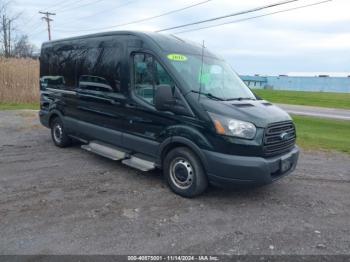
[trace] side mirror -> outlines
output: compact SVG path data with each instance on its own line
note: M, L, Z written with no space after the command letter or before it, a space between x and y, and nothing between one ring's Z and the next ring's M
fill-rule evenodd
M155 107L158 111L169 111L173 113L181 115L192 116L191 112L189 110L182 101L177 94L177 90L172 88L170 85L160 85L157 89L154 97Z
M173 94L172 89L170 85L159 85L156 91L154 100L156 109L160 111L170 111L171 108L176 102L175 98Z

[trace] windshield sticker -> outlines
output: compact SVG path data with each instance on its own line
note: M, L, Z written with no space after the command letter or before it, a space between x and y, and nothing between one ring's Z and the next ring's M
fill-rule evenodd
M186 61L187 61L187 57L183 55L179 54L170 54L166 57L170 60L177 61L181 62Z

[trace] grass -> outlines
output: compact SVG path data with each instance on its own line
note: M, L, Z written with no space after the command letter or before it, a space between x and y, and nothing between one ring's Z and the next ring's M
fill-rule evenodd
M0 103L0 110L14 110L31 109L38 110L39 108L39 104L37 103Z
M298 116L293 116L293 119L296 125L297 131L297 144L305 149L318 150L333 150L345 153L350 154L350 121L330 120L323 119L310 117Z
M270 90L260 89L254 89L253 91L259 96L266 100L276 103L292 104L299 105L303 105L334 108L350 109L350 94L346 93L338 93L316 92L290 91Z

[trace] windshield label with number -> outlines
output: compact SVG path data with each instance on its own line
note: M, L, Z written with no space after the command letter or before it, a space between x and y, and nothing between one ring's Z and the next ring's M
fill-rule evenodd
M183 55L179 54L170 54L167 56L169 60L177 61L184 62L182 61L187 61L187 57Z

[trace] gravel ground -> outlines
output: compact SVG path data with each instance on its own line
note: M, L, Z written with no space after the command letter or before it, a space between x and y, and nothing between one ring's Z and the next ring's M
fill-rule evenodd
M52 144L48 129L40 126L34 111L2 111L0 115L0 254L180 254L288 254L350 254L350 157L339 153L302 152L298 168L294 174L271 185L256 189L237 191L211 188L203 195L194 199L184 199L172 193L163 182L159 171L145 173L136 171L121 164L81 150L78 145L65 149L59 149Z

